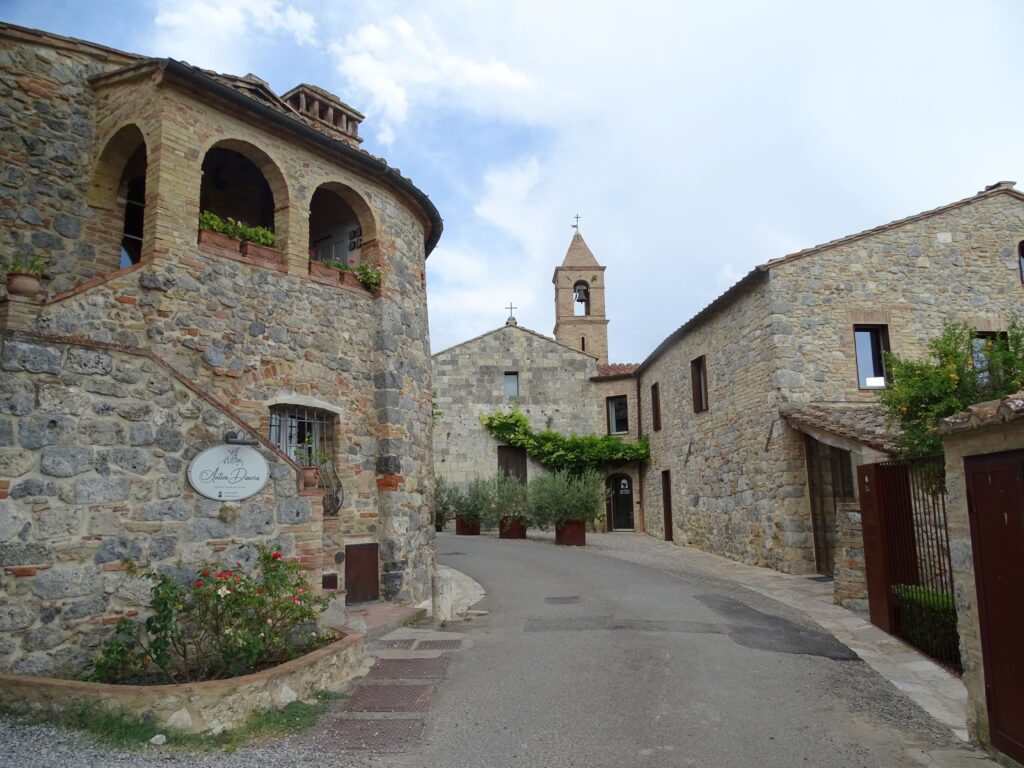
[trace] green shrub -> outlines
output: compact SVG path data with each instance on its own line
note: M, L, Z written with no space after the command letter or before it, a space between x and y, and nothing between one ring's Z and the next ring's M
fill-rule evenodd
M899 634L908 642L930 656L948 661L955 661L948 658L950 653L958 654L959 640L955 602L952 595L938 592L919 585L896 584L891 587Z
M570 521L588 522L600 516L605 498L604 480L601 474L594 469L577 474L559 472L535 477L528 485L528 499L531 521L540 527L557 526Z
M46 260L42 256L35 254L28 254L18 253L12 257L7 267L8 274L14 274L31 275L37 278L42 277L46 270L47 264Z
M472 480L460 494L455 510L458 517L466 523L473 524L480 523L491 516L491 508L493 504L493 491L491 483L486 479L478 478Z
M201 211L199 218L199 229L208 230L220 233L239 240L252 242L258 245L273 246L276 240L275 234L269 229L259 226L249 226L244 223L229 217L225 220L210 211Z
M326 599L308 594L309 586L298 563L283 561L280 552L261 547L257 567L248 575L211 563L198 569L195 581L185 585L164 574L148 572L143 575L153 582L150 594L150 616L140 625L123 619L95 656L93 671L86 679L99 682L145 684L190 682L234 677L286 661L328 643L333 637L315 631L316 616L326 607Z
M515 478L503 472L499 472L489 480L491 496L491 503L486 509L482 517L483 524L489 528L497 527L501 519L528 521L529 511L527 486Z
M434 507L434 519L435 525L443 529L454 516L460 504L461 490L441 476L435 476Z

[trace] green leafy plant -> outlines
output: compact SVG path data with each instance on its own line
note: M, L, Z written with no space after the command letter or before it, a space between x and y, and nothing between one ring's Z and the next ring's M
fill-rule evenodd
M319 450L312 432L306 434L295 453L294 459L299 466L310 467L321 467L329 463L333 462L334 457L331 453Z
M217 215L208 211L202 211L199 216L199 229L217 232L242 241L246 241L265 246L273 246L276 241L276 235L270 230L261 226L251 226L230 217L222 219Z
M897 447L905 458L941 452L943 443L935 431L942 420L976 403L999 398L1024 389L1024 326L1018 316L1011 323L1007 332L980 340L976 332L963 323L948 323L940 336L928 344L928 360L911 360L892 354L885 355L885 366L890 375L889 387L878 395L886 410L889 423L901 431Z
M482 514L482 523L489 528L496 527L501 520L512 521L529 521L529 510L527 486L515 478L500 471L492 478L488 482L490 486L490 503L484 510Z
M601 515L605 494L603 477L597 470L589 469L580 473L558 472L533 477L528 486L529 515L532 522L540 527L558 526L571 521L588 522Z
M298 563L284 561L280 552L261 547L255 571L247 574L213 563L200 567L194 581L185 585L165 574L148 572L143 575L153 582L150 593L150 614L141 625L122 619L93 660L93 670L86 679L100 682L142 684L190 682L234 677L286 661L328 643L333 637L315 630L316 617L326 607L327 599L309 594L309 586Z
M36 254L30 254L18 253L13 256L7 268L7 274L20 274L29 275L39 278L44 274L47 266L47 262L43 257Z
M381 270L370 264L360 264L355 269L356 277L366 289L374 293L378 292L381 286L383 276Z
M896 584L891 587L896 617L901 635L910 643L931 656L940 658L959 647L955 601L952 595L935 591L921 585Z
M460 504L461 490L441 476L435 476L434 503L434 525L443 529L454 516Z
M589 469L598 469L606 465L643 461L649 459L649 446L646 437L635 443L629 443L610 435L565 436L552 430L547 430L537 433L532 430L525 415L515 409L506 413L500 411L480 417L480 421L492 436L504 443L525 449L528 455L549 470L580 474Z
M492 487L488 480L481 478L474 478L459 494L455 503L455 513L464 523L473 524L481 522L490 515L490 508L493 503Z

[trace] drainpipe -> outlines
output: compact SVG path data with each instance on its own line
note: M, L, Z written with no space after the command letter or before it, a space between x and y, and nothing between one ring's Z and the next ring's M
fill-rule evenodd
M639 500L638 519L635 523L635 529L638 532L645 532L644 497L644 485L643 460L637 462L638 466L638 484ZM638 441L642 439L643 435L642 422L642 401L641 397L642 389L640 376L638 374L636 378L637 426L637 437Z

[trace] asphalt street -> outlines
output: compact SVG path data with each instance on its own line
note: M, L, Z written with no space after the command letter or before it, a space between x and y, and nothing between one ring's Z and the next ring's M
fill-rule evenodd
M380 756L381 764L400 766L516 766L700 766L704 768L824 766L919 766L922 751L953 748L952 736L836 640L781 605L743 589L694 574L673 573L580 548L559 547L540 541L502 541L489 536L459 537L445 533L438 537L439 561L473 576L489 593L480 606L491 614L457 626L471 642L471 648L453 655L430 712L422 745L407 754Z

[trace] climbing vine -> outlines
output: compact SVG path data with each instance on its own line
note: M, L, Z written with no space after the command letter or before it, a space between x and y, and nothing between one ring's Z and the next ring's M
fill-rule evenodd
M627 443L617 437L609 435L565 436L552 430L534 432L524 414L517 410L506 413L500 411L480 417L480 421L492 436L506 444L525 449L528 456L550 470L580 474L589 469L597 469L609 464L617 464L647 460L649 456L649 446L646 436L636 443Z

